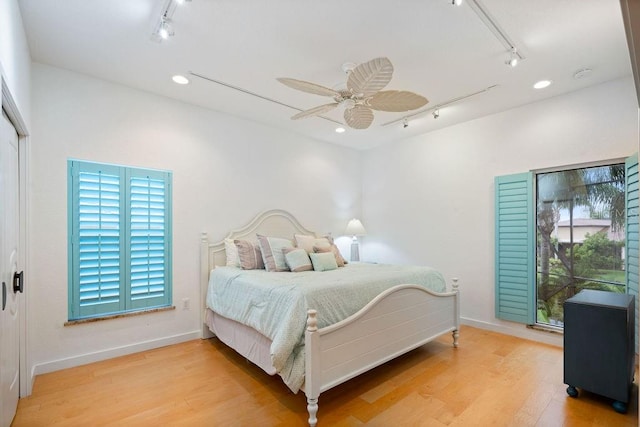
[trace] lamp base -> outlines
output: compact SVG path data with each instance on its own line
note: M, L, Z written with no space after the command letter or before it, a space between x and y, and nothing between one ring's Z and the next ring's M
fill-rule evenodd
M358 242L352 242L351 247L351 253L350 260L356 262L360 261L359 254L359 246Z

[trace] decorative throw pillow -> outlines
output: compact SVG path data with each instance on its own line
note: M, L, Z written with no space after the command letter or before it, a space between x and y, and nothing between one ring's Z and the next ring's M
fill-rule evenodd
M330 242L326 237L318 238L314 236L298 234L294 234L294 237L297 247L305 249L308 253L312 253L314 246L321 247L330 247Z
M293 244L290 240L276 237L268 237L261 235L257 235L258 240L262 254L263 259L266 270L270 272L289 271L284 256L283 249L288 248L293 248Z
M341 253L336 245L335 245L333 236L330 234L328 234L324 236L329 242L331 246L335 246L334 252L336 255L336 257L339 265L338 257L340 257L340 258L345 265L349 263L348 262L341 254Z
M301 248L284 248L283 251L285 258L286 263L289 268L292 272L297 272L313 270L313 267L309 256L305 250Z
M322 247L314 246L313 249L315 253L331 253L335 256L336 262L338 267L343 267L346 263L345 259L342 256L339 250L335 244L333 244L329 247Z
M246 270L259 269L263 269L265 268L260 248L258 245L246 240L234 240L234 244L236 245L241 268Z
M234 239L224 239L226 259L226 266L240 267L240 263L237 246L235 244Z
M334 254L331 252L327 252L323 253L310 253L309 256L310 257L315 271L325 271L334 270L338 268Z

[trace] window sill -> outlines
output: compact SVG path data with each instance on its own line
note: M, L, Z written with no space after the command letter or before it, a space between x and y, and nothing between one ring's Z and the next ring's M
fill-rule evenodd
M168 306L166 307L161 307L150 309L145 309L138 311L129 312L97 317L88 318L66 321L63 326L71 326L113 319L137 316L145 314L174 310L177 308L174 306Z
M563 328L546 325L539 324L535 324L533 325L527 325L527 328L530 329L556 334L563 335Z

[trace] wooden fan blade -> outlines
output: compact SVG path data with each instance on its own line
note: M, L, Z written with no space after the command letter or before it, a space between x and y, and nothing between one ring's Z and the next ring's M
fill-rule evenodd
M424 97L415 93L407 91L401 91L392 90L388 91L382 91L377 93L370 98L366 100L366 105L375 110L391 112L403 112L420 108L428 103L428 100Z
M336 91L332 89L319 85L310 82L288 78L277 78L278 81L285 85L297 90L313 94L325 96L339 96L340 94Z
M338 103L331 103L327 104L303 111L291 117L291 119L295 120L313 116L316 116L332 110L338 106Z
M393 66L388 58L381 57L359 65L354 68L349 74L347 82L347 88L355 94L362 94L366 97L370 96L383 89L391 80L393 72Z
M365 106L357 105L350 109L346 109L344 113L344 117L346 122L351 128L358 129L364 129L368 128L371 124L374 118L373 111L369 108Z

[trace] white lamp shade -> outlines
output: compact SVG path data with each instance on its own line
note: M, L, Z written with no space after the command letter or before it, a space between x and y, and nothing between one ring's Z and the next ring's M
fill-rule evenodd
M345 233L346 235L357 236L363 236L367 234L365 229L363 225L360 220L354 218L354 219L350 220L346 228Z

